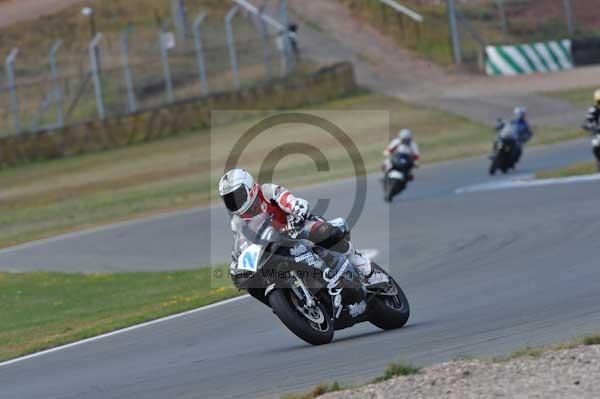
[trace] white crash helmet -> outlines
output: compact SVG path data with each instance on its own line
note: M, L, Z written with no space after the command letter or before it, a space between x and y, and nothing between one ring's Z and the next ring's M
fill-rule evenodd
M219 186L219 193L228 211L234 214L239 215L245 213L250 207L257 197L258 193L258 184L255 183L254 179L250 173L243 169L234 169L229 171L220 179Z
M516 107L514 110L514 115L517 119L521 119L525 117L526 115L526 109L523 107Z
M398 136L401 140L411 140L412 138L412 131L408 129L403 129L399 131Z

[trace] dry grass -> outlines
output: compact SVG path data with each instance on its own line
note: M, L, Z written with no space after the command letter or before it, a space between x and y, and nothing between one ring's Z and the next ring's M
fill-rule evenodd
M544 95L550 97L559 99L570 103L576 106L581 107L584 109L593 105L593 93L599 88L595 87L586 87L561 91L541 93Z
M215 186L226 157L242 131L258 120L256 115L238 122L216 128L212 137L209 131L197 131L153 142L65 159L36 163L17 168L0 171L0 247L95 225L170 210L186 208L205 204L216 198ZM359 110L381 110L389 112L392 132L407 125L414 130L426 163L484 154L489 151L493 135L489 128L436 110L415 107L394 99L378 95L366 94L325 104L317 108L353 111L348 113L323 114L344 129L358 147L369 172L379 171L381 151L388 141L387 114ZM350 176L353 172L353 166L343 148L320 130L292 124L273 129L263 136L246 151L241 164L256 173L267 153L276 146L288 142L302 141L322 149L330 163L330 171L318 173L314 163L304 155L289 155L275 169L275 180L292 187ZM574 133L557 130L545 130L537 135L537 143L572 138Z
M586 175L590 175L598 173L597 161L590 161L570 166L566 168L557 169L555 170L543 171L536 173L536 177L539 179L562 178Z

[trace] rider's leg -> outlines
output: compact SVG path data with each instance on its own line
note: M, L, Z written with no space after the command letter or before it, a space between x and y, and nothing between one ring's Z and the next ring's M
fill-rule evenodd
M389 281L385 275L381 273L375 273L371 266L371 261L356 250L348 236L343 230L324 221L320 220L306 222L305 229L309 240L322 247L331 250L342 253L366 281L367 285L376 284Z

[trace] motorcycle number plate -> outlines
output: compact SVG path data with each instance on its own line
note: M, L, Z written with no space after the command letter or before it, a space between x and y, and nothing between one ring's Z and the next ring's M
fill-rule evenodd
M252 244L241 253L238 259L237 269L246 270L252 272L256 272L258 267L259 257L261 250L261 246L254 244Z

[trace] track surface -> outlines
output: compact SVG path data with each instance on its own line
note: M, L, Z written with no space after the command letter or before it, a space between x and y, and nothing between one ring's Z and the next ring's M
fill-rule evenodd
M153 325L0 367L1 398L212 398L279 396L280 392L305 389L321 381L335 380L354 382L374 377L391 361L403 360L421 365L462 356L505 354L526 345L538 345L597 331L600 326L600 272L597 259L599 228L598 203L600 184L590 183L454 195L454 189L488 181L485 159L474 159L423 168L407 195L390 205L390 230L381 227L388 208L382 205L381 194L373 176L362 225L357 228L355 241L362 247L380 248L391 242L392 273L403 284L414 310L406 329L384 333L366 323L337 333L334 343L323 347L309 347L290 334L266 307L248 298ZM228 252L229 240L225 222L209 231L203 224L208 210L198 211L43 244L0 256L1 265L25 266L38 256L72 271L86 259L101 268L116 269L124 265L145 266L148 270L162 266L178 267L196 259L205 247L203 241L212 231L216 246ZM524 173L590 158L588 146L582 141L528 151L522 169ZM353 187L348 181L325 186L341 209L352 201ZM301 193L310 197L326 190L315 186ZM141 244L145 239L154 240L152 249Z

